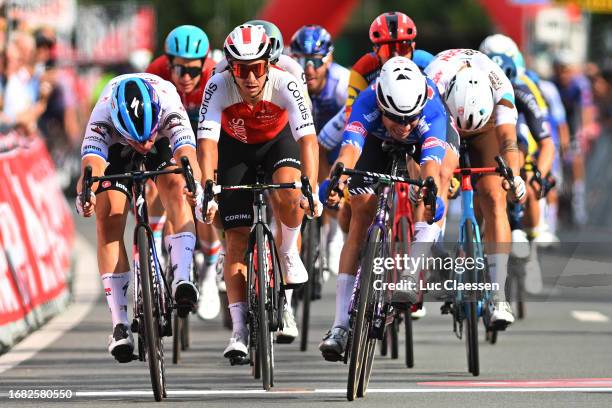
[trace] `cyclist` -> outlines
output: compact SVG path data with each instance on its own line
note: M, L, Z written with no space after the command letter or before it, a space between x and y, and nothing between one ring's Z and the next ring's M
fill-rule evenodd
M585 225L588 220L588 214L586 209L585 174L585 154L589 140L597 134L596 115L596 108L594 104L590 83L587 77L579 71L575 58L569 52L561 52L555 57L554 66L554 76L553 80L559 91L567 116L567 121L570 132L570 145L562 147L565 158L571 166L572 183L571 187L572 195L572 210L574 223L579 226Z
M205 32L198 27L191 25L182 25L173 29L167 36L165 40L165 54L157 58L147 67L146 71L173 83L179 94L195 134L199 115L199 110L205 85L208 80L213 74L215 63L209 56L209 41ZM220 301L215 279L216 273L215 267L221 250L221 243L213 226L201 224L197 225L200 247L204 255L205 270L201 272L200 299L198 306L198 315L204 319L212 319L217 316L220 310ZM165 223L165 218L164 210L154 185L150 183L153 187L147 189L147 200L149 204L149 218L156 241L158 253L161 253L161 238ZM166 225L166 234L170 233L171 225Z
M267 176L275 182L292 182L299 179L300 171L308 177L312 185L316 185L316 176L318 165L318 146L311 114L298 81L294 76L270 64L271 44L263 26L246 24L235 28L224 41L224 52L230 68L214 75L207 84L200 111L198 141L204 179L212 179L218 164L218 183L222 185L233 184L248 184L255 181L256 167L262 165ZM252 194L245 192L222 192L219 197L219 210L226 237L226 248L224 273L232 322L232 336L223 355L229 358L247 356L246 299L244 254L246 250L249 231L253 221L252 206ZM279 252L285 284L305 283L308 277L297 248L303 211L308 205L297 190L283 190L270 195L280 220L282 241ZM216 209L214 203L206 216L206 221L211 221ZM320 211L323 207L317 202L315 210ZM201 217L201 210L196 210L196 214Z
M333 61L333 52L334 48L331 36L323 27L316 25L306 25L297 30L292 37L290 49L292 57L299 62L305 72L309 95L311 99L315 128L319 137L320 150L319 165L319 180L329 173L329 166L336 158L340 149L340 144L332 141L341 139L342 131L344 127L344 114L343 109L346 103L348 82L350 71ZM343 244L343 235L338 225L337 216L337 211L326 210L327 218L326 229L326 239L328 259L328 265L331 271L337 275L340 252ZM337 114L343 122L337 126L326 126ZM326 128L326 132L321 131Z
M396 55L412 59L415 46L415 40L417 33L417 29L412 19L402 12L387 12L378 16L371 24L369 31L369 38L373 45L373 51L362 56L353 66L350 72L348 94L345 116L348 120L353 104L359 93L377 78L383 64Z
M527 275L525 281L525 289L530 293L539 293L542 288L541 272L537 260L535 247L531 252L529 246L521 243L532 242L537 235L537 228L541 217L539 200L545 188L545 183L551 169L555 155L555 148L551 135L548 108L543 100L539 102L537 97L526 84L518 80L516 67L512 58L504 54L491 53L487 54L492 61L498 64L512 84L515 95L516 105L518 113L517 132L519 144L524 156L524 179L531 182L526 184L527 188L527 199L523 219L514 219L521 213L516 209L512 211L511 222L513 249L513 254L519 257L530 257L534 262L528 262L526 266ZM530 163L535 163L543 178L537 176L530 167Z
M512 85L499 66L479 51L468 49L450 49L437 54L435 59L426 69L427 74L435 83L443 96L459 130L460 137L468 141L468 152L471 165L477 167L497 167L494 156L501 155L509 167L513 170L515 189L511 196L514 200L524 202L526 191L525 184L519 174L520 165L516 131L517 113ZM493 326L500 328L505 327L515 321L510 306L506 301L504 290L507 273L508 258L511 233L508 218L506 214L506 191L509 187L506 181L501 183L498 175L483 175L476 183L478 202L486 225L485 248L492 282L497 282L502 289L496 292L493 297L493 302L489 305L490 321Z
M394 57L385 63L375 84L362 91L354 104L343 138L342 147L337 160L350 168L386 174L389 158L382 148L383 141L391 140L417 145L418 152L414 157L420 168L419 176L424 179L431 175L439 187L438 192L445 198L453 170L458 166L458 135L433 82L425 77L410 59L403 57ZM346 346L349 317L349 304L358 267L359 254L376 210L377 200L372 182L363 177L354 176L349 179L348 187L351 198L352 215L347 239L342 250L336 290L336 313L334 323L318 347L327 361L340 361ZM418 230L415 241L430 246L439 233L441 222L427 225L424 215L417 224ZM396 290L393 294L393 301L412 303L416 300L413 292ZM438 196L434 221L440 221L445 211L444 199ZM333 194L329 201L337 202L339 198L337 194ZM401 278L415 280L413 276L408 275Z
M301 66L289 56L282 54L284 48L283 37L281 32L275 24L264 20L251 20L245 24L258 25L263 27L271 42L270 63L292 74L295 78L299 80L303 94L307 97L307 90L305 76L304 72ZM285 295L287 302L286 306L283 311L283 329L277 333L277 342L282 343L291 343L299 334L295 320L291 304L293 289L285 289ZM229 68L227 59L223 58L216 66L216 72L221 72ZM283 236L277 236L277 243L281 243ZM277 225L279 231L280 226ZM310 107L310 101L308 103Z
M131 170L133 153L145 154L145 166L147 170L159 170L175 166L180 156L187 156L192 164L195 179L200 180L200 172L196 162L195 138L179 96L172 84L152 74L141 73L118 76L111 80L102 93L92 112L86 129L81 151L83 168L91 166L93 176L120 174ZM83 204L80 199L81 181L78 185L76 205L78 213L86 217L96 214L98 266L112 318L113 332L109 339L108 351L120 362L132 361L134 344L127 313L127 296L131 273L123 239L131 188L126 181L106 181L101 183L94 183L89 203ZM160 175L155 181L170 222L175 226L174 234L167 237L171 247L170 260L175 271L175 277L172 283L172 293L177 303L192 306L197 302L198 290L189 280L193 249L195 242L195 229L190 207L183 195L184 181L181 175Z

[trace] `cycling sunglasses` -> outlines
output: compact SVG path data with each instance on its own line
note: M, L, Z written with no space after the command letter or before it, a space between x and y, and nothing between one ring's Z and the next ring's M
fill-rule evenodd
M375 47L377 54L382 57L389 58L395 55L403 56L407 55L413 51L412 41L408 40L404 40L402 41L397 41L380 44Z
M415 121L420 119L422 115L422 111L416 114L408 116L401 115L396 115L382 110L382 112L383 116L398 124L405 126Z
M248 78L249 74L252 72L256 78L259 78L265 74L267 70L268 65L266 61L261 61L251 64L245 64L234 62L231 65L232 71L234 76L239 78L244 79Z
M305 68L310 65L315 69L319 68L325 64L327 60L327 55L326 57L316 56L296 56L296 61L300 64L303 69L307 69Z
M202 71L202 66L197 67L193 66L188 66L176 64L172 64L172 69L174 72L179 78L184 76L186 74L192 79L197 77L201 75Z

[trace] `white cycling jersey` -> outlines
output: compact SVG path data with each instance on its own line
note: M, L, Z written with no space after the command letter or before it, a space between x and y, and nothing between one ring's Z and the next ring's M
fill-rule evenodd
M305 74L300 64L288 55L281 54L278 60L275 65L280 68L292 74L295 78L299 80L302 87L302 92L306 97L308 101L308 105L311 109L312 106L308 94L307 84ZM215 67L215 73L219 73L225 71L228 67L228 63L225 57L219 61Z
M262 91L262 100L253 106L248 105L240 94L232 75L228 70L217 73L208 81L203 96L197 134L198 139L211 139L218 142L222 128L230 136L244 143L253 144L266 142L274 139L289 122L293 136L297 140L304 136L315 133L312 115L297 79L289 73L272 65L269 70L267 80Z
M187 114L175 87L172 83L152 74L143 73L119 75L110 80L102 92L90 116L89 121L85 130L85 134L81 149L81 156L96 155L107 161L109 147L117 143L128 145L127 141L114 127L111 116L111 95L114 85L127 77L139 77L149 82L159 97L162 112L156 138L167 137L170 141L173 153L180 147L188 145L195 147L195 136L191 127Z
M425 74L435 82L441 95L444 96L450 81L463 66L470 66L480 70L485 75L489 78L490 85L493 91L493 98L497 106L494 111L495 119L495 125L508 124L516 124L518 114L516 110L513 87L510 81L498 65L492 61L484 54L476 50L468 49L451 49L441 52L436 55L434 59L425 69ZM509 108L499 103L504 100L512 104L513 108Z

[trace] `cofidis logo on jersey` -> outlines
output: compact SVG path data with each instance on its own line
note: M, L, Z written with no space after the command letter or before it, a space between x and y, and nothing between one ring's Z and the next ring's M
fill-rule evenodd
M218 88L217 84L211 81L206 88L203 95L202 104L200 110L200 119L199 123L203 123L205 119L208 109L209 104L212 97Z
M310 116L309 111L305 103L304 97L298 86L297 82L292 81L287 84L287 89L291 92L293 97L296 101L301 114L302 120L308 120Z

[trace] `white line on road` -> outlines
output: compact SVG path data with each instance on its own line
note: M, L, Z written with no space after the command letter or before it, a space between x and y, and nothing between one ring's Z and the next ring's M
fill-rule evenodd
M572 317L579 321L584 322L593 322L604 323L610 321L609 317L597 311L585 311L573 310L571 313Z
M612 392L612 387L543 387L539 388L529 387L516 387L510 388L506 387L496 388L488 388L392 388L368 389L368 394L427 393L503 393L507 392L514 393L543 393L566 392L587 392L591 393L606 392ZM272 396L276 395L297 394L305 395L308 394L335 394L346 395L346 388L338 388L336 389L282 389L269 391L265 391L261 389L245 390L168 390L168 396L204 396L227 395L268 395ZM148 397L153 395L152 391L136 390L131 391L75 391L75 397L111 397L144 396Z
M84 318L89 312L99 295L99 279L97 279L97 257L93 248L84 238L77 234L75 242L75 257L76 263L75 267L74 300L67 309L52 319L41 328L31 334L5 354L0 357L0 374L29 359L61 337L64 333L70 330Z

